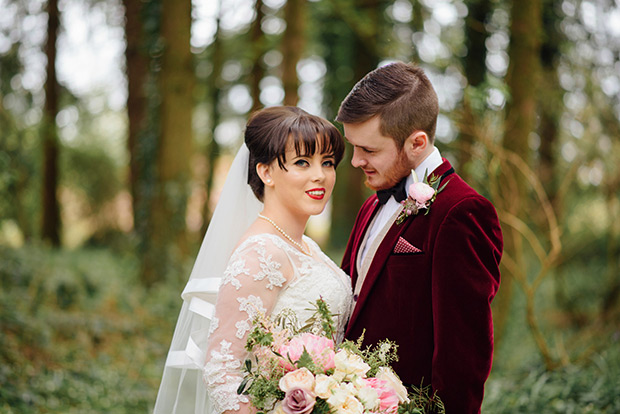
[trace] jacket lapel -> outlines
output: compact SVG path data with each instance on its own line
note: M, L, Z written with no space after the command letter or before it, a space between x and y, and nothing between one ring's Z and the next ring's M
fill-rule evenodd
M355 320L361 311L368 296L374 284L378 278L398 238L409 226L417 216L413 216L408 219L399 225L393 223L378 248L373 259L366 276L358 298L352 315L349 322L349 327L353 326Z
M399 225L393 223L378 248L370 266L358 298L352 315L349 321L348 327L352 327L372 289L372 287L377 280L400 235L405 231L418 216L418 215L408 218ZM368 215L365 216L364 231L359 233L355 242L354 248L356 253L354 259L356 264L361 241L365 233L372 218L378 209L376 202ZM440 175L442 180L454 172L450 163L444 158L443 163L432 172L432 175ZM357 277L357 269L355 265L353 272L355 276L352 281L354 287Z
M374 200L370 201L369 208L362 211L360 219L360 227L361 231L358 231L354 236L352 251L356 253L351 256L351 261L350 266L351 272L352 286L355 286L358 277L357 266L358 256L362 242L374 215L377 213L379 206L377 196L373 194Z

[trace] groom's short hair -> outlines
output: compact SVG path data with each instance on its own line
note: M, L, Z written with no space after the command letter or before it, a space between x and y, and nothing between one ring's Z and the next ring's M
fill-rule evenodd
M432 143L434 139L439 109L437 95L430 81L421 68L411 63L396 62L378 68L370 72L356 84L341 104L336 118L337 122L354 124L364 122L378 115L380 119L380 130L383 135L394 139L398 147L402 148L406 139L415 131L424 131Z

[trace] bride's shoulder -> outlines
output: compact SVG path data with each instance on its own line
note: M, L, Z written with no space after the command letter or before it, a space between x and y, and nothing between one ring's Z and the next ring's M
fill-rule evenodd
M245 255L252 252L258 253L267 252L273 255L279 252L284 256L284 249L287 245L279 236L269 233L258 233L254 234L248 234L243 236L235 250L235 254L239 254L241 253Z

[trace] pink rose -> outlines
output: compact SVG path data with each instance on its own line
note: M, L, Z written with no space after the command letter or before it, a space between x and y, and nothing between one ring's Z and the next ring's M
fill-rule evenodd
M409 186L408 192L409 196L415 200L418 208L427 208L429 200L431 200L435 193L435 191L432 187L425 183L421 182L415 182Z
M373 389L377 392L380 402L380 411L384 411L388 413L396 413L400 401L398 396L395 390L389 386L388 382L384 380L376 378L367 378L362 380L364 386L369 387Z
M312 411L316 401L314 394L301 388L297 388L291 390L286 393L285 397L282 401L282 410L287 414L308 414Z
M296 336L288 342L279 347L278 351L284 358L280 363L286 371L292 371L296 369L289 361L298 361L305 349L310 355L314 363L325 372L335 367L334 360L334 343L331 339L321 336L314 335L309 333L305 333Z

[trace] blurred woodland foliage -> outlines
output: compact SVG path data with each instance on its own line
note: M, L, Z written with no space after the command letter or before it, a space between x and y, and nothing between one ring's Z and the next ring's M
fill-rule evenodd
M436 144L464 178L496 205L505 237L501 290L494 302L496 356L482 412L620 413L617 385L620 374L620 61L620 4L610 0L177 0L0 0L0 413L148 412L152 407L180 301L179 296L208 223L228 163L240 143L247 114L258 108L278 104L297 105L333 120L340 103L357 80L377 66L393 60L413 61L424 67L438 91L441 109ZM361 175L344 160L339 169L327 232L316 233L323 247L338 261L359 206L368 194ZM114 62L122 81L86 90L75 85L96 66L67 65L77 13L86 37L106 54L106 44L120 44L124 50Z

